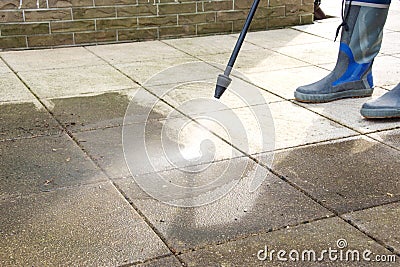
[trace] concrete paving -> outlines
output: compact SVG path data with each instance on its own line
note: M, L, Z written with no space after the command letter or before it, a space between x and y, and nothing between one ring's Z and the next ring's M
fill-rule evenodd
M322 1L325 12L336 17L308 25L269 31L249 33L234 70L232 86L216 105L204 105L205 101L211 101L217 75L227 61L238 34L135 43L41 50L1 52L0 59L0 266L366 266L398 266L400 259L399 221L400 217L400 120L373 121L362 118L358 110L368 98L343 100L322 104L301 104L293 100L293 92L297 86L314 81L334 68L338 46L333 40L339 20L341 1ZM222 195L211 203L197 207L180 207L167 204L155 198L152 191L145 191L138 181L146 181L156 187L160 178L172 184L199 186L213 182L223 172L232 176L232 188L227 189L220 183ZM400 82L400 2L393 1L384 35L384 42L374 66L376 88L372 98L378 97ZM275 134L272 147L259 144L259 123L271 126ZM235 121L223 125L205 119L229 117L233 112L247 134L242 140ZM267 174L257 191L248 190L253 178L259 169ZM370 259L351 260L342 258L367 251ZM248 94L243 102L233 89L259 93L258 97ZM303 251L309 257L312 249L317 256L326 255L320 260L301 259ZM140 154L145 143L148 158ZM336 250L335 254L329 259L328 250ZM253 119L252 114L264 114ZM233 125L233 132L226 132Z

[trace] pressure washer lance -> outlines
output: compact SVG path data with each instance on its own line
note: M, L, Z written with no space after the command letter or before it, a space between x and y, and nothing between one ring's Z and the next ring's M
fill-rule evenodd
M233 68L233 66L236 60L245 38L256 11L259 4L260 0L254 0L254 1L248 15L243 28L241 32L229 61L224 73L219 75L217 81L214 97L218 99L222 96L225 91L230 84L232 80L229 76Z

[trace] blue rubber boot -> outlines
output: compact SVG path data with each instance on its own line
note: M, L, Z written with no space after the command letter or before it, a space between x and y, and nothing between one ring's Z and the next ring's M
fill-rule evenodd
M387 16L390 4L390 0L360 0L356 1L347 1L343 12L343 21L338 30L342 28L341 40L338 58L335 68L329 75L314 83L297 88L294 94L296 100L302 102L319 103L331 101L344 98L361 97L371 96L373 92L373 84L372 67L373 61L380 49L382 41L383 29Z
M375 100L372 100L364 104L361 109L361 113L364 117L372 119L385 118L400 118L400 83L396 87L379 98Z

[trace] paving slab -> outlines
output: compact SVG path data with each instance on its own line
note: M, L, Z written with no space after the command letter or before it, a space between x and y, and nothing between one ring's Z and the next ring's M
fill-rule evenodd
M224 53L230 53L232 52L237 40L234 35L217 35L213 36L210 36L191 38L174 39L168 40L163 41L163 42L184 52L193 56ZM259 47L247 42L244 42L241 51L249 50L258 49Z
M14 73L10 72L0 72L0 102L24 101L25 102L34 101L35 99L34 95L30 92Z
M374 133L369 135L369 136L378 140L386 144L396 148L400 150L400 129L394 129L396 130L391 130Z
M398 179L400 172L398 167L399 163L399 151L367 138L361 137L346 139L312 145L275 153L273 168L275 171L300 187L322 203L339 213L362 209L387 203L400 199L400 183Z
M251 73L247 74L252 83L264 89L269 92L271 92L286 99L294 99L294 92L297 87L317 81L321 77L323 77L330 73L326 69L314 66L306 66L297 68L287 69L265 72L261 72Z
M167 257L159 259L148 261L150 262L142 263L134 266L143 267L181 267L182 265L177 258L173 256L168 256L170 257Z
M272 103L268 105L271 111L275 128L275 148L278 149L297 146L326 140L355 135L355 132L338 124L320 116L312 112L306 110L288 101L282 102Z
M363 231L370 235L374 238L382 242L389 248L393 249L395 253L400 254L400 228L399 224L400 216L400 203L393 203L364 210L343 215L345 219L350 221Z
M362 98L345 99L327 103L313 104L297 103L300 105L317 113L322 115L347 127L363 133L369 133L375 131L389 129L397 127L400 127L400 121L396 119L386 120L370 120L366 119L360 114L360 110L363 104L372 99L376 99L388 91L385 90L378 87L374 89L374 93L372 97Z
M226 90L223 96L218 101L213 97L216 83L215 79L208 81L197 81L175 84L169 84L157 86L151 86L150 89L156 93L162 91L167 93L162 96L163 100L175 107L176 109L181 111L188 115L197 115L225 109L234 109L248 107L270 103L284 101L284 99L259 88L246 79L247 80L242 80L232 75L232 81L228 90ZM184 106L190 101L190 108ZM217 102L221 105L216 105ZM209 101L208 105L205 104Z
M134 89L122 91L111 92L75 97L48 99L43 101L62 125L72 132L96 129L123 125L124 118L129 104L130 108L129 116L134 117L134 121L143 123L149 120L155 120L164 119L173 109L149 93L143 91L137 95L138 89ZM151 108L151 113L147 112L148 107Z
M111 64L117 64L134 62L149 61L158 61L164 59L184 57L188 56L187 54L176 49L160 41L148 41L146 42L139 42L107 45L91 46L85 47L87 49Z
M0 74L7 73L13 72L12 71L4 62L0 60ZM1 54L0 52L0 56L1 58Z
M284 46L289 46L307 44L315 43L326 42L326 39L321 37L302 32L294 29L279 29L275 30L263 31L255 32L251 32L246 35L246 42L248 42L261 47L269 49L274 48L278 48Z
M79 132L73 134L86 152L90 154L108 175L112 178L117 178L129 176L131 174L126 164L126 160L132 163L137 162L131 170L136 175L177 168L177 166L187 166L198 165L199 163L196 159L203 153L199 160L205 163L211 162L213 160L220 160L235 157L243 155L205 129L201 127L196 123L186 118L182 117L163 121L151 120L147 121L145 126L139 123L135 124L125 125L124 133L122 127L116 127L91 131ZM214 148L205 148L201 146L204 140L208 140L206 144L212 143ZM176 144L179 144L182 150L176 151ZM123 134L126 141L124 147L122 142Z
M387 55L391 55L399 52L400 38L400 32L386 32L383 37L382 46L380 52Z
M372 252L370 259L375 259L375 255L393 255L389 251L338 218L330 218L300 225L281 230L254 236L219 245L209 246L206 248L183 254L179 256L187 266L347 266L397 266L398 262L392 262L381 264L374 262L370 262L363 260L362 253L367 249ZM346 253L349 251L358 251L360 256L360 261L354 260L350 253L346 262ZM322 250L337 250L332 254L331 261L327 252L321 258ZM286 262L278 259L277 254L281 250L287 253L282 257L287 259ZM342 248L337 244L338 240L347 241L347 246ZM315 262L312 256L307 256L307 251L315 251ZM264 252L266 249L270 253L274 253L271 261L269 257L271 254L266 257ZM296 259L296 252L299 252L299 260L291 260L289 255ZM302 251L306 251L304 259L307 259L302 261ZM342 261L340 260L340 252L343 252ZM260 261L257 256L258 252L261 259Z
M1 167L2 173L0 181L0 198L3 199L48 191L68 186L91 183L99 181L103 181L107 179L103 173L94 165L82 151L66 134L56 136L49 136L0 142Z
M113 66L120 70L127 75L137 82L142 85L146 83L146 81L156 75L160 72L172 67L191 62L195 62L199 60L195 58L187 56L182 56L184 57L164 58L158 60L138 61L127 63L113 63Z
M2 225L0 232L0 244L2 248L0 252L0 264L5 266L116 266L141 261L170 253L167 248L151 229L131 207L112 185L110 182L102 183L39 194L7 201L0 201L0 225Z
M322 8L323 10L330 13L325 13L336 17L326 19L318 21L314 21L314 23L309 25L305 25L295 26L292 28L308 34L311 36L317 36L326 40L324 41L328 40L333 44L334 38L335 40L336 31L337 27L341 24L340 13L340 6L339 8L339 12L335 11L331 12L325 10L323 6ZM341 5L341 3L337 3L337 7ZM335 15L332 13L336 13ZM339 37L337 38L340 38L340 34ZM321 2L323 5L322 1ZM329 1L332 2L334 1Z
M235 68L236 70L245 74L257 72L271 71L283 69L301 67L305 66L309 66L309 64L291 57L283 55L279 53L272 51L268 49L257 49L251 50L243 51L238 58L235 64ZM209 54L201 55L198 57L207 62L214 62L222 65L227 64L231 54L231 53L213 54Z
M108 64L82 47L72 47L70 48L64 48L50 49L36 50L16 51L0 53L0 55L16 72L29 71L35 71L53 69L89 66Z
M49 135L61 133L61 128L57 122L47 111L41 104L36 101L32 102L20 103L6 103L0 104L0 140L20 138L27 137L31 137L39 135Z
M339 49L339 43L335 43L331 41L326 41L326 42L306 44L296 45L287 47L285 46L278 48L273 48L272 50L299 60L301 60L307 63L316 65L329 63L336 62Z
M376 57L374 61L373 72L376 86L386 86L393 87L400 82L400 59L389 55L381 55L383 56Z
M252 193L249 190L249 184L257 164L249 162L246 171L235 187L224 196L210 204L198 207L185 208L168 205L154 199L141 190L133 178L127 178L116 180L117 185L142 213L148 218L174 250L178 252L226 241L245 236L307 221L328 216L331 213L282 181L275 176L269 173L260 188ZM185 172L175 170L162 173L161 175L175 181L182 180L187 176ZM218 166L223 167L228 164L234 162L232 175L243 173L242 167L235 171L235 166L240 166L239 160L249 161L245 158L218 162ZM220 172L206 172L197 174L204 178L214 179L220 176ZM159 174L150 174L140 179L159 179L154 176ZM204 177L204 173L210 174Z
M95 93L135 88L139 87L136 83L129 79L114 68L108 65L99 65L95 66L87 66L68 68L43 70L39 72L35 71L19 72L20 77L24 80L31 89L34 92L41 98L52 98L83 95L81 94Z

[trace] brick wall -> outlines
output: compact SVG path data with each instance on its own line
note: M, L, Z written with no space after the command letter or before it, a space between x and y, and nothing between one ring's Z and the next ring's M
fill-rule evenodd
M192 36L219 33L230 33L240 31L253 0L210 0L206 1L196 0L52 0L0 0L0 50L17 48L21 49L43 47L50 47L134 41L150 39L159 39L183 36ZM293 25L312 23L313 0L262 0L252 25L252 30L269 29Z

